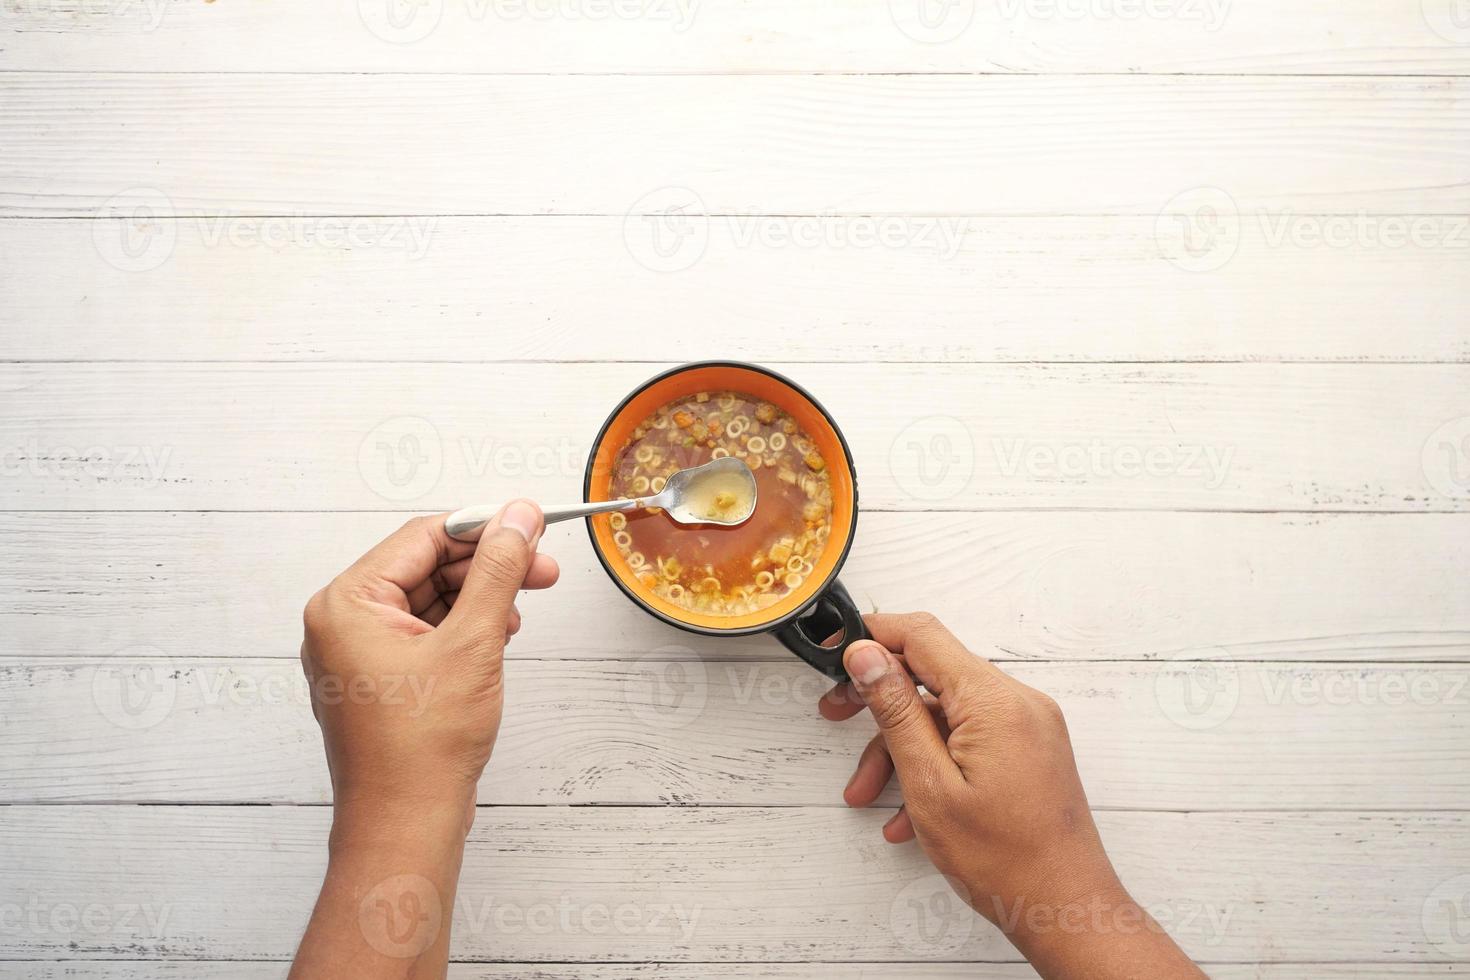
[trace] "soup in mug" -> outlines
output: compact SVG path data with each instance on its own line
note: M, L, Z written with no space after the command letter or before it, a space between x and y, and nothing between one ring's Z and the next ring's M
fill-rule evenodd
M757 505L750 519L737 526L680 525L658 508L608 515L618 555L645 589L680 607L708 615L737 616L767 608L803 585L831 534L832 489L829 468L812 440L781 408L734 390L697 393L663 405L636 428L614 461L609 498L635 498L658 493L672 474L726 456L738 457L752 469L757 483ZM694 503L703 513L740 512L748 502L739 500L734 491L715 488L708 498Z

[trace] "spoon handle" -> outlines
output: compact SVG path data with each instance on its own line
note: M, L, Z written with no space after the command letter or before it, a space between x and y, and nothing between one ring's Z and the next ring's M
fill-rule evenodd
M485 526L500 510L500 505L480 505L461 509L447 517L445 527L449 536L458 540L472 542L478 540ZM565 505L547 505L542 508L547 524L580 518L596 514L633 510L645 505L641 499L628 499L591 503L581 503Z

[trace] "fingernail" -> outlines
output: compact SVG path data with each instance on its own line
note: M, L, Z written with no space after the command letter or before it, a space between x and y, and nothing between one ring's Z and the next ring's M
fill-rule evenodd
M889 660L887 652L878 644L870 642L860 642L849 648L847 659L848 672L859 684L870 685L883 676L889 668Z
M541 516L539 508L529 501L518 500L508 504L500 517L500 526L517 531L526 541L530 541L540 526Z

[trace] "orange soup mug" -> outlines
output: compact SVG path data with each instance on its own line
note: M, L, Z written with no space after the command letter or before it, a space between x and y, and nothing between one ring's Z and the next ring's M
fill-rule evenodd
M619 556L607 515L586 518L595 554L614 583L636 604L655 617L678 628L706 636L740 636L771 632L782 644L813 667L836 680L847 680L841 654L847 644L870 636L852 598L837 578L854 539L858 510L858 493L851 451L832 417L805 389L774 371L752 364L729 361L708 361L684 365L657 375L634 390L613 410L596 438L584 477L584 499L589 502L608 501L617 454L629 441L634 430L667 403L703 392L737 391L771 403L788 413L812 440L827 465L832 489L831 530L824 547L802 584L766 608L737 616L713 615L683 608L647 589ZM833 634L841 634L834 646L823 645Z

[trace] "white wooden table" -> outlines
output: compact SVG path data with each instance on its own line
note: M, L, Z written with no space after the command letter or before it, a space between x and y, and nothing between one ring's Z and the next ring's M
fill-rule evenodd
M309 4L124 0L5 0L0 9L0 820L0 977L276 978L295 949L323 865L330 790L295 658L304 598L406 515L516 494L569 497L598 423L626 389L670 362L728 356L772 364L815 390L850 435L866 507L845 579L866 607L933 610L982 651L1062 701L1105 840L1130 886L1216 976L1284 978L1470 975L1470 13L1462 0L890 0L322 0ZM849 812L839 795L870 724L817 719L818 677L770 641L709 642L662 627L627 604L596 566L579 527L548 533L564 582L523 602L527 626L510 650L510 704L467 857L455 935L456 978L1021 977L1032 974L991 928L954 909L916 850L880 842L881 812Z

